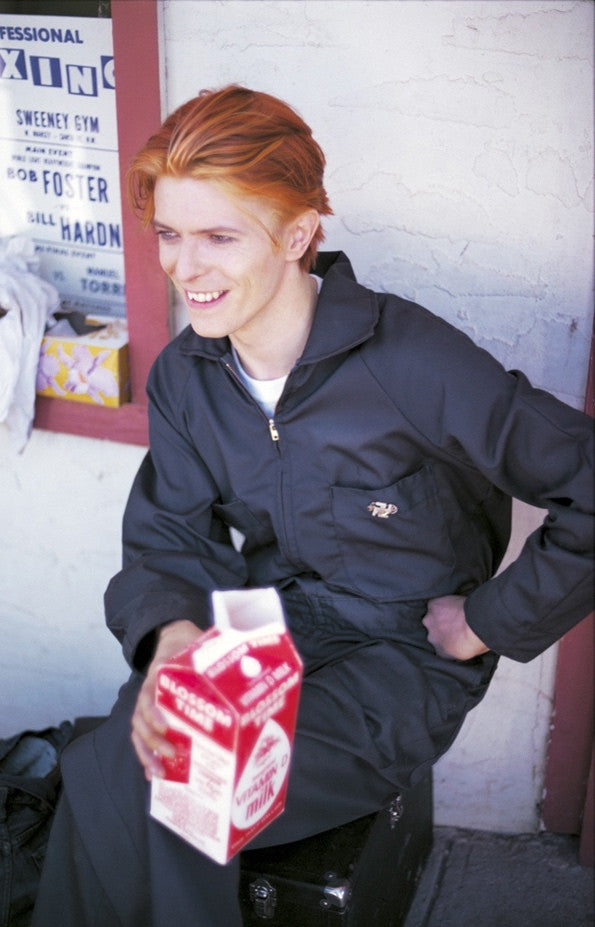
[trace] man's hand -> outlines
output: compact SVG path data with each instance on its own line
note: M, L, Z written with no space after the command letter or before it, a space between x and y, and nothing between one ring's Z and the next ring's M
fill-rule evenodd
M464 661L490 650L472 630L466 620L464 609L465 597L454 595L437 598L429 601L427 611L423 623L428 633L428 640L439 655L447 659L454 659Z
M164 717L155 704L155 694L158 668L194 641L203 632L190 621L177 621L163 627L159 634L159 638L154 657L148 669L147 675L139 693L135 710L132 717L132 742L138 757L144 768L146 780L150 780L154 776L162 776L164 772L160 757L172 757L176 754L174 748L164 735L167 729L167 724Z

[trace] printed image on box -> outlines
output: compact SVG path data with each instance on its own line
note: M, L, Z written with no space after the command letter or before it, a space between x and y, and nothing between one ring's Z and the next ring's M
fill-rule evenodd
M86 316L85 321L88 330L83 334L77 334L64 319L47 332L42 340L36 380L36 393L40 395L113 407L118 407L130 399L128 340L126 320L99 316Z
M156 699L169 724L167 737L177 750L174 759L164 759L165 778L151 780L151 815L215 861L224 864L281 813L284 808L303 666L285 625L281 602L275 589L267 588L212 593L214 626L173 660L159 669Z

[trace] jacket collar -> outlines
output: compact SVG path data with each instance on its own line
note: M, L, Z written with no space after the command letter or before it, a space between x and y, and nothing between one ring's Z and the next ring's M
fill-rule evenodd
M297 365L312 363L350 349L366 340L372 335L378 319L379 310L375 293L357 283L349 260L343 252L323 252L319 255L313 272L324 279L317 304L311 332L302 357ZM218 359L229 355L230 347L228 338L208 339L199 336L189 326L177 337L180 353Z

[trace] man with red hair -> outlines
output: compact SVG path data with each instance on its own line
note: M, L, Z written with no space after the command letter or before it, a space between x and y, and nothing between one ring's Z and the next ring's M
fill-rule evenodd
M417 782L452 742L468 710L483 697L501 654L528 662L591 610L592 448L590 420L502 367L461 333L416 304L359 285L344 254L318 254L322 217L331 213L323 182L324 156L305 122L286 104L269 95L233 86L201 94L175 111L131 163L131 202L158 237L160 261L186 308L190 324L158 357L148 379L150 448L133 485L124 519L124 561L105 594L107 621L133 670L108 721L67 749L63 760L64 794L54 823L34 927L191 927L235 927L242 923L237 897L239 860L219 867L148 816L147 780L163 774L162 760L173 752L154 701L156 669L210 626L209 594L216 589L275 586L305 669L286 810L253 844L260 847L297 840L382 808L398 788ZM512 496L548 510L544 522L507 570L495 575L508 542Z

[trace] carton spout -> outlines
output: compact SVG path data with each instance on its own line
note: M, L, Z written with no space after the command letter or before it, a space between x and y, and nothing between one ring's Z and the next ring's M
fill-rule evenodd
M234 630L246 632L251 632L265 625L277 624L284 628L285 623L282 605L277 590L272 587L218 591L212 592L212 603L214 622L215 626L221 630Z

